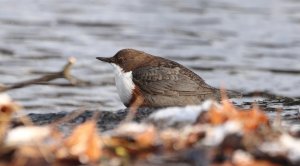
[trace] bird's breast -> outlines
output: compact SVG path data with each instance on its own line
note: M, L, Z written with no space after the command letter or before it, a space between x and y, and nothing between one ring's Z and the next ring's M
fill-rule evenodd
M132 97L134 88L135 88L135 85L132 79L132 71L126 72L123 71L118 65L114 64L111 64L114 66L115 72L115 81L117 89L117 91L119 95L121 100L125 105L129 104L130 101Z

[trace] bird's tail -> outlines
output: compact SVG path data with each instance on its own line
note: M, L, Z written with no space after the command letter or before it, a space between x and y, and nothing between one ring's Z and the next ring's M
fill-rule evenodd
M242 97L242 93L237 91L231 90L226 90L225 95L229 98L241 98Z
M226 98L224 97L231 98L240 98L242 97L242 93L237 91L231 90L222 90L215 88L214 90L216 91L214 92L217 99L222 100L222 98Z

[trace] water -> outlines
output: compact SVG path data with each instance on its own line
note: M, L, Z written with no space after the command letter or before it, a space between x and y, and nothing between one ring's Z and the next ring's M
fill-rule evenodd
M75 76L83 80L92 82L92 85L76 87L71 86L37 85L8 92L12 97L23 105L26 112L31 113L44 113L64 111L71 111L83 106L93 110L117 110L124 107L120 101L114 85L112 67L95 59L98 56L112 56L119 50L123 48L133 48L174 60L187 66L205 79L210 85L249 92L256 90L267 91L271 93L291 97L300 97L300 2L295 0L192 0L188 1L174 0L133 0L129 1L117 0L71 0L67 1L49 0L40 1L32 0L0 0L0 83L7 84L38 77L44 72L51 72L59 70L66 62L68 57L73 56L77 58L77 63L72 71ZM280 101L276 104L267 103L268 107L283 108L287 112L298 113L300 105L287 106ZM68 83L64 80L56 80L55 83Z

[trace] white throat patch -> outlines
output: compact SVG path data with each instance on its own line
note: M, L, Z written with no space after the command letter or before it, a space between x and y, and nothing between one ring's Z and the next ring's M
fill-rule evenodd
M115 70L114 69L115 75L115 81L117 89L117 91L120 97L121 101L125 104L129 104L130 101L132 97L132 93L135 85L134 84L132 78L132 71L128 72L124 72L118 65L112 63L112 67L113 66Z

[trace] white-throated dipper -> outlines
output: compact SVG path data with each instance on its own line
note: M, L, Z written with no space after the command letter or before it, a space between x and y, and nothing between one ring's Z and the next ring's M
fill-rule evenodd
M142 106L147 107L160 107L175 106L196 105L207 99L211 99L220 100L221 93L219 89L210 86L199 76L189 69L178 63L161 57L151 55L144 52L132 49L122 49L113 56L109 58L105 57L96 57L100 60L112 64L115 69L115 80L118 93L125 106L129 107L139 96L143 98ZM236 93L228 92L229 98Z

